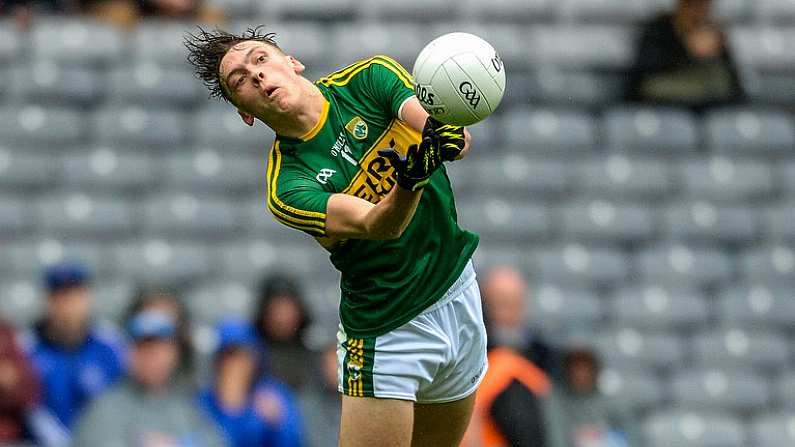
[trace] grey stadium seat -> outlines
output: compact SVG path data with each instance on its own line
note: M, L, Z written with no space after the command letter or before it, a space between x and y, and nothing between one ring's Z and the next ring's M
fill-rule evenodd
M46 108L35 105L24 105L26 106L0 108L0 132L3 136L3 143L24 146L47 146L56 144L60 147L81 143L85 137L85 121L76 110L57 108Z
M787 161L783 160L777 164L779 170L776 173L781 185L788 197L787 198L795 199L795 161Z
M173 192L161 191L144 200L142 207L143 229L146 234L155 235L201 235L212 238L228 238L234 235L239 226L236 214L236 208L225 198L218 196L199 196L186 192Z
M225 276L241 280L249 280L257 278L267 272L277 270L284 270L320 281L334 275L333 269L327 257L317 243L308 237L302 237L296 230L293 238L280 240L272 240L261 238L244 239L222 244L219 249L216 265L220 262L219 268Z
M89 151L71 151L63 156L62 165L65 185L69 187L90 189L105 192L112 190L137 191L146 189L155 186L161 177L159 173L160 166L146 153L138 151L128 151L122 152L112 147L97 147Z
M581 287L570 287L565 285L546 283L533 284L530 296L528 309L531 325L540 329L564 331L568 328L588 329L594 330L604 317L605 313L599 298L593 290Z
M20 101L44 104L90 104L100 98L106 86L104 80L97 71L79 67L60 66L50 60L41 60L18 66L12 71L13 77L13 88Z
M665 285L688 284L699 284L706 285L718 282L726 281L734 277L735 269L731 258L722 250L715 248L704 248L694 247L678 244L663 244L649 247L637 253L634 264L643 278L649 281Z
M654 233L653 217L649 207L606 200L595 199L591 201L577 201L564 205L561 210L561 225L564 235L576 240L617 242L616 243L641 241L651 238Z
M148 107L160 105L171 106L190 106L205 96L206 91L199 80L195 79L192 72L187 68L179 68L163 67L152 61L144 61L133 65L118 68L110 72L108 76L109 85L114 86L109 91L109 100L120 104L138 104Z
M267 23L267 31L276 33L275 39L280 47L288 54L293 55L305 65L308 71L319 70L327 70L329 63L347 64L354 61L333 61L330 49L333 43L328 34L328 28L316 22L309 21L305 22L271 22L266 14L259 23ZM251 26L251 20L246 20L237 27L244 29ZM335 69L343 67L331 67Z
M186 59L188 53L182 42L186 32L196 32L197 28L191 24L158 20L140 22L132 32L131 42L132 52L136 59L140 61L152 61L166 67L176 67L183 68L188 67ZM201 82L197 80L193 82Z
M541 240L549 238L553 225L550 213L545 206L534 203L513 201L509 202L499 197L472 197L457 206L459 224L480 234L487 241L511 241L522 242L530 240Z
M4 238L13 235L18 236L23 233L29 231L33 221L33 217L28 203L20 198L16 195L4 195L0 196L0 234L4 234Z
M473 260L474 264L479 271L485 271L493 267L507 265L517 268L525 274L532 276L538 273L537 261L532 254L525 248L518 247L516 243L504 244L491 243L493 244L482 243L475 252L473 256ZM463 228L467 227L467 223L462 223Z
M517 22L523 24L544 19L550 19L553 13L553 2L550 0L494 0L490 2L485 2L478 0L465 0L459 7L469 22L477 23L480 22L494 22L497 24L508 22Z
M616 2L608 0L563 0L557 4L558 13L563 20L569 20L592 23L633 23L644 19L660 11L662 5L659 0L649 0L629 2Z
M789 25L795 18L795 6L791 1L785 0L757 0L751 3L755 18L759 19L763 23L771 23Z
M743 425L740 420L726 413L721 413L711 410L700 412L695 412L682 409L657 410L648 417L643 425L643 429L647 447L668 447L677 446L700 447L742 447L746 446L745 440L746 436Z
M791 154L795 145L795 127L793 127L793 117L787 112L771 110L741 109L724 109L710 112L705 119L705 129L706 143L714 152L743 155L774 155L785 156Z
M732 49L740 66L745 66L763 70L785 70L795 68L795 50L787 43L792 41L795 36L795 30L783 27L775 27L767 25L760 26L747 26L731 28L728 34Z
M123 237L134 230L135 226L134 211L131 205L115 197L90 195L79 191L73 191L47 195L37 202L36 209L37 226L43 233L58 235L62 237L77 236L116 238Z
M756 221L757 211L747 207L735 206L718 206L706 201L696 201L692 202L676 203L663 210L664 232L670 239L683 242L730 243L746 243L754 240L756 233Z
M611 248L589 247L574 243L566 244L566 245L540 249L531 253L537 266L537 273L540 280L551 282L566 282L572 284L579 284L594 285L615 283L624 280L627 276L628 270L627 261L624 253Z
M778 244L770 246L760 246L752 248L740 254L739 257L740 267L746 279L771 284L793 284L795 280L792 273L795 272L795 252L790 245Z
M53 163L52 158L42 154L30 153L26 150L12 150L8 147L0 146L0 189L16 194L28 189L39 189L51 187L58 178L58 168L57 163Z
M561 161L545 159L540 157L530 158L518 151L508 153L501 157L497 156L458 163L447 165L447 172L456 191L480 193L486 189L489 193L501 195L505 197L523 197L531 200L558 197L568 192L571 181L571 174L567 164ZM484 151L491 151L491 148L483 148Z
M621 69L626 67L631 63L632 53L633 31L628 28L597 25L564 25L558 26L534 26L527 31L523 40L528 45L519 45L527 52L532 62L539 63L569 66L582 66L602 68Z
M763 209L761 214L762 220L762 227L767 236L768 240L775 242L791 242L795 241L795 225L792 224L795 222L795 201L791 200L780 202L773 202L765 209Z
M2 19L0 22L0 61L4 65L17 57L21 47L23 34L18 32L16 23L12 20Z
M606 137L606 146L612 150L651 154L660 157L671 157L694 152L697 145L697 130L692 115L685 110L661 108L635 107L625 107L610 109L605 115L604 122Z
M777 401L781 407L795 410L795 372L791 371L786 371L775 381L775 386Z
M763 72L758 74L757 72L751 87L748 92L751 98L756 102L763 104L769 104L779 106L786 106L795 102L795 78L791 74L783 73L769 73Z
M356 4L353 0L332 0L327 2L319 3L313 0L274 0L267 2L255 2L255 6L259 7L258 12L266 16L279 17L285 20L311 20L319 22L337 20L348 20L356 18L360 11L360 5Z
M251 17L254 10L254 6L255 2L252 0L208 0L206 3L207 7L216 9L222 11L228 17Z
M657 407L667 399L668 390L658 378L652 374L639 368L620 369L608 368L601 371L598 382L599 390L611 399L619 401L630 410L637 411Z
M258 122L252 127L246 126L231 105L219 105L213 104L200 110L196 116L191 119L191 131L196 143L201 146L221 151L226 154L230 152L240 153L245 152L259 154L267 154L274 140L274 132Z
M527 56L527 49L522 45L517 45L516 42L522 42L527 40L526 23L520 25L501 23L485 24L479 21L457 21L455 22L441 22L436 25L430 25L430 33L425 42L420 43L420 49L433 38L452 32L465 32L486 38L495 49L507 68L511 73L531 68L531 62ZM411 72L413 68L415 55L410 58L406 67ZM523 0L525 5L535 0ZM493 5L486 4L490 9ZM511 78L510 74L506 78Z
M0 282L0 316L12 322L14 326L20 329L28 327L31 324L40 316L44 307L44 292L40 283L34 280L28 280L20 278L16 278L12 280L4 281Z
M571 105L596 106L610 104L620 100L622 96L622 82L619 77L575 68L571 69L552 66L544 66L532 71L530 75L522 76L522 73L511 73L506 80L506 91L510 93L503 98L503 102L515 101L517 95L524 103L529 98L531 104L538 103L547 103L559 105Z
M588 153L595 144L596 130L595 125L591 116L581 111L544 109L516 109L503 114L503 137L506 143L514 147L520 147L530 153L557 156Z
M778 286L761 283L736 286L732 286L720 291L717 310L720 320L725 324L753 329L773 329L777 326L782 329L788 328L795 319L795 287Z
M103 66L113 62L121 57L124 46L124 40L121 30L110 25L100 22L75 19L52 18L38 20L34 23L31 32L31 41L34 55L38 58L46 58L68 64L84 66Z
M384 22L399 20L406 20L414 22L434 22L456 20L461 13L462 9L459 3L453 0L405 0L399 3L388 1L375 1L371 2L371 8L367 8L366 14L377 21Z
M215 324L221 318L233 316L246 319L253 315L254 309L254 297L252 291L247 284L239 281L216 278L208 278L194 285L186 292L185 296L192 318L203 323Z
M787 367L789 360L789 349L787 339L772 331L752 331L736 328L729 328L718 330L709 330L698 334L692 339L692 344L694 356L698 363L706 367L725 368L752 368L772 370Z
M197 148L197 151L177 154L165 159L165 181L168 186L192 192L207 191L222 193L259 192L264 199L267 181L264 156L238 154L233 157L213 149L205 149Z
M642 286L627 286L616 290L612 300L612 314L619 325L629 327L668 330L678 330L696 327L707 323L710 315L707 300L699 289L673 286L666 287L650 284Z
M39 278L46 266L68 259L74 259L82 261L96 275L101 275L106 272L108 267L103 247L95 242L80 242L64 241L49 237L38 239L20 239L4 245L3 253L0 257L0 269L25 277L34 277Z
M662 161L646 158L640 158L618 153L587 159L579 163L576 167L575 183L580 196L589 196L634 199L660 199L672 194L675 188L670 165Z
M795 443L795 412L791 411L784 411L779 413L769 412L758 415L751 423L749 429L749 436L757 446L772 447L789 447Z
M774 191L775 187L770 166L762 162L741 161L734 159L717 156L709 159L696 159L683 162L680 167L681 180L686 191L694 198L708 200L746 202L769 199Z
M238 214L240 221L241 227L245 230L253 237L259 237L274 241L285 240L294 240L299 237L299 231L291 228L279 222L275 218L267 208L267 195L263 193L246 199L242 199L238 205Z
M413 62L426 43L434 37L429 31L427 27L414 23L406 22L404 23L374 24L366 24L362 26L357 26L357 31L352 34L350 25L346 24L337 25L332 31L332 38L336 45L336 60L345 65L352 63L358 60L371 57L377 54L384 54L401 63L410 73L413 68ZM360 37L367 36L366 40ZM394 38L401 35L399 39Z
M137 291L135 283L131 279L123 277L109 278L104 277L93 283L91 287L94 298L94 307L99 317L115 322L119 322L127 308L135 297Z
M105 145L114 145L120 148L139 149L170 149L181 146L185 141L186 136L185 119L182 114L169 110L146 109L138 106L113 106L100 109L94 114L93 129L97 143Z
M134 280L156 283L166 282L173 283L199 278L211 271L211 261L214 266L218 259L210 260L210 250L204 245L193 242L172 241L151 238L145 239L132 240L113 244L109 249L113 268Z
M763 377L755 373L714 369L697 370L681 371L674 374L672 381L672 392L675 404L685 408L708 410L746 411L753 410L762 410L771 404L771 391Z
M685 356L683 341L672 333L646 333L630 328L622 328L615 330L602 332L592 335L592 339L599 354L607 366L618 369L635 368L646 368L669 369L679 367Z

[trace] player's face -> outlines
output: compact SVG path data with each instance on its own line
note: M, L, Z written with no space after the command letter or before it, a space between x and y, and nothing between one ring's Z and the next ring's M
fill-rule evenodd
M253 41L247 41L236 45L229 50L222 60L219 70L221 81L227 90L233 102L241 112L262 119L288 113L298 107L302 96L300 88L300 73L304 71L304 66L294 58L283 53L278 49L265 43Z

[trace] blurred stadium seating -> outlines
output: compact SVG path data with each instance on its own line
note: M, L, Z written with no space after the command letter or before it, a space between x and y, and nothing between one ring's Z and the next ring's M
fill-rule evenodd
M371 53L391 54L409 68L423 44L443 32L467 29L489 39L502 54L508 70L508 92L499 113L472 129L476 140L471 159L449 165L463 225L483 235L476 261L481 272L494 263L511 262L527 273L533 285L532 321L555 340L592 341L607 363L600 384L608 394L624 400L642 416L647 446L795 446L795 206L795 2L787 0L722 0L718 2L752 100L743 107L714 110L701 117L679 109L629 106L621 103L621 74L629 62L637 22L671 3L667 0L467 0L429 0L405 2L372 1L365 8L351 0L213 0L234 16L233 29L263 23L280 33L276 40L305 63L312 78ZM141 280L181 283L198 322L207 325L224 313L246 313L251 307L256 276L271 268L289 269L305 278L314 314L333 321L337 275L314 242L275 223L265 209L265 154L274 135L263 126L244 127L230 107L214 103L187 69L181 38L189 23L144 22L128 34L98 23L71 18L46 18L25 33L0 17L0 312L22 326L30 323L40 306L38 276L42 266L67 256L85 259L96 272L99 314L115 319Z

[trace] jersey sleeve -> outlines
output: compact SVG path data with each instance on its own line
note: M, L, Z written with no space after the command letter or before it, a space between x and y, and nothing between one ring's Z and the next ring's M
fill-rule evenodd
M407 99L414 95L413 85L411 76L401 64L394 60L384 55L379 55L370 59L370 65L367 70L365 86L369 91L371 97L385 110L389 111L393 117L398 117L398 113L401 106Z
M271 151L268 170L268 209L278 221L288 226L305 232L314 237L326 237L326 212L328 200L332 193L323 190L321 186L309 174L299 170L291 170L286 173L282 166L283 162L278 142Z

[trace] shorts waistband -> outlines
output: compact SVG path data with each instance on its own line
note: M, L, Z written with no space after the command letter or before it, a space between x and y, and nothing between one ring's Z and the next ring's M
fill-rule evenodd
M459 277L450 287L440 299L432 305L424 310L421 314L431 312L445 305L461 294L461 292L468 287L475 281L476 277L475 271L471 259L470 259L465 266L465 267Z

